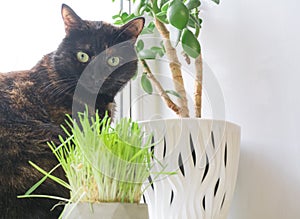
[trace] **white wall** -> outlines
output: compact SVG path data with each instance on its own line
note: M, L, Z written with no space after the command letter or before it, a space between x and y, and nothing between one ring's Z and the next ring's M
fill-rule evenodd
M203 14L202 47L205 60L212 69L223 91L226 110L226 118L242 126L241 154L238 178L234 201L231 210L230 219L300 219L300 145L299 141L300 131L299 125L300 121L300 69L299 65L300 59L300 0L230 0L222 0L219 6L212 4L205 4Z
M111 21L112 14L117 14L119 10L119 1L113 4L110 0L103 4L103 1L99 0L87 0L83 1L67 0L53 0L49 1L33 0L28 0L24 1L20 0L1 0L0 5L0 72L7 72L15 70L22 70L29 69L35 65L44 55L55 50L65 35L63 21L61 15L61 7L62 3L69 5L82 19L93 20L98 20Z

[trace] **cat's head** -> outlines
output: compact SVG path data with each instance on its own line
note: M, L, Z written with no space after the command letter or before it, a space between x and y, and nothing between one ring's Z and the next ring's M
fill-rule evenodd
M101 21L92 21L82 20L68 5L62 5L62 15L65 27L66 35L59 47L54 55L54 67L59 76L61 81L68 81L74 84L71 86L76 86L80 85L84 87L93 94L98 93L108 95L114 97L119 90L132 78L137 70L137 56L135 51L134 44L144 25L144 18L137 18L120 27L115 26Z

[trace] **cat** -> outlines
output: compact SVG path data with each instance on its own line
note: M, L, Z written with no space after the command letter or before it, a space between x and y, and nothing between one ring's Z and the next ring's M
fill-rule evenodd
M91 21L83 20L68 6L63 3L61 11L66 34L57 50L46 55L30 70L5 73L0 73L0 218L10 219L29 218L58 218L64 206L52 207L59 201L39 198L20 199L16 197L23 194L43 176L27 162L32 161L42 168L48 171L52 169L58 162L48 147L46 142L51 141L58 143L58 135L63 134L59 126L64 123L65 115L74 113L74 105L77 105L76 112L83 108L86 104L98 110L101 117L107 110L109 115L113 117L114 107L114 97L134 75L137 70L137 59L134 45L144 26L144 18L136 18L120 27L100 21ZM48 179L33 193L63 197L69 197L69 191L49 179ZM63 179L65 174L59 168L54 174Z

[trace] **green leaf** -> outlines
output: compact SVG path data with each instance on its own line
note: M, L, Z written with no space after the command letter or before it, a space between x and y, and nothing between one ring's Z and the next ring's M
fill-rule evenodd
M155 26L154 22L152 21L150 22L149 23L147 26L149 29L154 30Z
M176 28L175 28L170 32L171 36L172 44L174 47L178 47L177 46L179 42L181 37L182 31Z
M173 90L166 90L165 92L169 94L173 95L179 98L181 98L180 94L179 94Z
M211 0L217 4L221 3L220 2L220 0Z
M140 39L137 43L136 47L136 51L139 52L144 49L144 44L143 40Z
M162 15L164 16L156 16L157 19L163 23L168 24L169 24L169 22L166 15Z
M202 20L201 18L200 18L198 18L198 23L201 28Z
M136 7L136 9L134 13L135 15L140 16L141 14L141 8L145 6L145 0L140 0ZM135 1L132 2L135 3Z
M148 28L146 27L142 30L141 35L148 34L153 34L154 32Z
M123 25L125 23L121 20L117 20L113 23L116 25Z
M196 28L197 25L199 29L200 28L201 28L202 19L200 18L195 17L197 16L191 15L189 19L188 26L193 27L191 28Z
M150 13L152 9L152 8L148 5L147 4L144 10L145 12Z
M154 22L150 22L146 27L145 26L141 34L150 34L154 33L155 26Z
M141 15L145 15L145 11L147 14L148 12L151 17L152 15L152 13L150 13L152 10L152 8L149 3L143 2L145 3L141 3L139 7L138 8L138 13L141 17ZM150 1L148 0L147 0L147 2Z
M142 50L138 53L138 57L141 59L155 59L156 57L156 53L154 52L150 49L144 49Z
M123 12L121 15L121 18L123 21L126 20L127 17L129 16L127 12Z
M163 48L154 46L150 48L152 49L151 50L155 53L159 55L160 57L164 56L165 52L164 52Z
M126 23L136 17L134 14L131 14L124 19L124 23Z
M167 14L168 20L172 26L173 26L179 29L179 30L183 30L186 26L188 24L189 16L190 13L188 9L183 3L182 1L172 1L169 8L168 9Z
M188 22L188 27L195 28L196 27L195 23L193 19L191 19L191 16Z
M167 2L170 2L170 0L160 0L160 5L161 9Z
M113 16L112 15L112 19L116 19L121 17L119 16L121 15L117 14Z
M194 58L196 58L200 55L201 49L200 44L198 40L195 36L190 30L186 29L184 29L182 36L181 43L182 41L182 47L186 54Z
M146 74L147 73L144 73L141 78L141 84L144 91L149 94L152 94L153 90L152 85Z
M163 49L164 53L166 53L166 50L164 45L164 41L162 41L164 40L160 41L161 48Z
M190 0L186 3L186 7L190 10L191 10L200 6L201 4L200 0Z
M156 17L158 17L164 16L168 13L163 11L162 11L158 13L157 12Z
M135 73L131 79L131 80L135 80L136 79L138 75L138 71L135 71Z
M163 12L167 12L168 8L169 8L170 2L169 1L167 2L166 3L162 5L161 10Z

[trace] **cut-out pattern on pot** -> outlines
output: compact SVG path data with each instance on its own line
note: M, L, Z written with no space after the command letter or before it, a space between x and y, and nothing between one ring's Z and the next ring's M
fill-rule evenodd
M162 176L158 178L153 177L148 179L154 184L148 187L144 195L144 199L148 205L150 219L179 219L186 218L209 219L223 219L227 218L234 191L238 168L240 148L240 127L232 123L224 121L186 118L181 119L171 119L140 122L147 132L153 132L154 136L152 140L158 144L152 148L154 155L157 160L152 161L157 164L157 170L161 169L161 164L166 167L165 171L170 172L176 171L178 174L172 175Z

